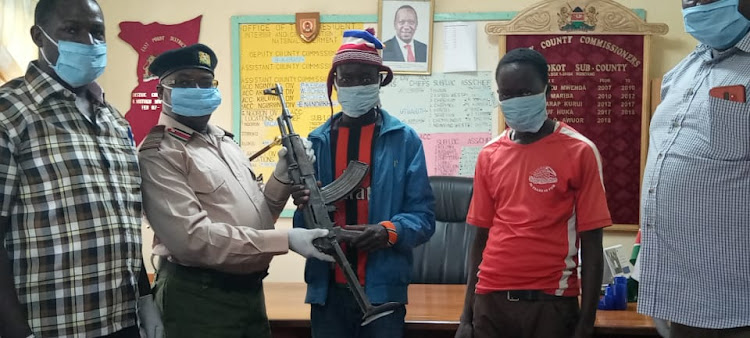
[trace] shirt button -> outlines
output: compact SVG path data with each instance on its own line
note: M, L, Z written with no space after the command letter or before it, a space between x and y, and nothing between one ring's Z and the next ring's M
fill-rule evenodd
M655 191L655 189L653 188L651 188L647 191L651 194L653 194Z
M688 89L687 94L687 96L692 96L694 93L693 89Z
M660 159L664 158L663 157L663 154L659 153L661 154L658 154L657 158Z

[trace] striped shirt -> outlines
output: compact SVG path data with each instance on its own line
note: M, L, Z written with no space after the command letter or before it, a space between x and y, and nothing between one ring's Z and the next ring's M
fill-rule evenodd
M15 79L0 88L0 216L10 221L4 244L8 252L20 301L26 308L28 323L37 337L99 337L136 325L137 278L141 267L141 204L139 171L135 149L127 122L111 107L105 103L101 89L95 84L90 85L88 94L94 103L88 119L76 106L76 95L31 63L24 77Z
M640 289L638 311L647 315L690 326L717 329L750 326L750 294L746 290L750 282L750 149L750 103L736 102L708 95L712 88L737 85L750 89L750 33L732 49L722 52L715 51L704 45L700 46L665 76L662 88L662 102L655 113L650 126L650 143L642 190L641 213L642 232Z
M331 164L336 180L343 175L350 161L359 161L367 164L373 169L373 149L380 130L382 119L380 114L374 114L370 121L359 121L367 118L359 119L351 123L344 123L343 119L334 120L331 136L332 140L332 146L331 153L335 155ZM349 225L359 225L368 224L371 180L371 169L357 188L345 198L337 202L333 219L336 225L345 228ZM348 261L357 275L361 285L365 286L366 276L367 252L361 252L354 247L350 247L345 243L341 243L342 248L347 254ZM343 271L337 263L334 268L334 277L337 283L343 284L347 282Z

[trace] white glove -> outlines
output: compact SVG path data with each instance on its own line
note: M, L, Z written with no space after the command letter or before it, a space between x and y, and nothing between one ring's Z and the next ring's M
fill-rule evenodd
M289 244L289 249L295 252L306 258L315 258L324 261L331 262L335 262L335 259L331 256L318 251L313 245L312 241L317 238L328 236L328 230L324 229L313 229L293 228L288 232Z
M287 148L282 146L278 153L279 160L275 169L274 173L275 177L283 183L289 184L293 182L288 175L288 163L286 159L286 155L288 151ZM312 142L311 142L305 138L302 138L303 146L308 159L313 163L317 160L313 149L312 148Z
M152 295L146 295L139 298L137 304L137 313L140 324L140 330L143 337L150 338L162 338L164 335L164 329L159 311L153 299Z

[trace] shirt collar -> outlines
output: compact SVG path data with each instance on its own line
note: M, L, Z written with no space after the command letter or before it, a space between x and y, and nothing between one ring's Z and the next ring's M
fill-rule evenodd
M405 42L398 37L398 35L396 35L397 41L399 42L399 46L403 47L402 48L406 45L413 45L413 40L414 42L413 38L412 41L408 43Z
M169 115L162 113L159 118L158 125L164 125L167 133L181 141L186 143L192 139L195 135L201 135L201 133L179 122ZM207 126L207 131L208 135L219 137L228 136L232 137L232 135L217 127L209 124Z
M36 61L30 62L24 77L27 89L34 101L39 105L55 97L61 97L67 100L75 101L76 97L75 93L66 88L50 75L39 68ZM91 84L87 85L88 97L93 99L96 104L105 105L105 100L103 90L96 82L92 82Z
M748 53L750 53L750 32L748 32L741 40L732 47L728 49L723 51L719 51L714 49L707 45L702 43L697 46L695 52L701 54L708 60L720 58L723 56L733 54L738 50Z
M750 53L750 32L748 32L743 39L740 40L734 47L742 51Z

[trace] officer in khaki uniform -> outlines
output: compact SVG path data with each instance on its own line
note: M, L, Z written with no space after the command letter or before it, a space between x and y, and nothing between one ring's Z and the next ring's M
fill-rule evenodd
M217 61L213 51L205 45L199 44L166 52L155 59L148 69L160 78L158 92L164 107L158 124L145 139L139 151L144 211L155 233L154 254L161 257L155 285L155 293L168 337L271 337L265 309L262 282L273 256L286 253L290 249L304 256L333 261L331 257L318 252L312 245L313 239L327 235L327 231L320 229L274 230L274 224L293 190L283 155L287 149L281 148L279 164L263 190L256 181L246 156L233 139L233 135L207 122L222 100L213 76ZM314 160L313 151L309 150L308 155Z

